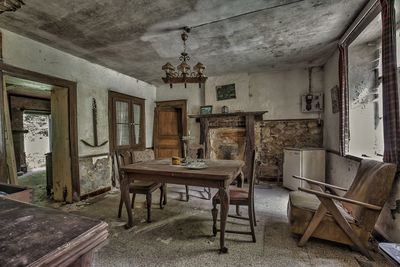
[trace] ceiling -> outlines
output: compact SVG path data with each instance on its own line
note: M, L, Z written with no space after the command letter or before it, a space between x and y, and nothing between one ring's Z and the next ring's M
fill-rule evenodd
M206 75L211 76L240 72L259 72L264 70L293 68L322 65L328 59L335 48L336 42L368 0L253 0L249 1L237 0L151 0L93 0L89 1L75 0L25 0L26 5L16 12L7 12L0 15L0 27L22 35L120 72L154 84L160 83L163 72L160 67L168 61L175 65L179 64L178 56L182 49L180 31L170 30L185 26L193 27L187 44L192 66L200 61L206 65ZM248 15L236 16L244 13ZM219 22L207 24L219 20Z

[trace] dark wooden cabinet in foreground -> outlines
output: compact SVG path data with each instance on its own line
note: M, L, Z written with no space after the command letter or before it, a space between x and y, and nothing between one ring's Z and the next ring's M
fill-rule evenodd
M94 251L105 242L108 236L107 224L104 222L48 208L44 208L3 198L0 198L0 243L0 266L86 266L91 266Z

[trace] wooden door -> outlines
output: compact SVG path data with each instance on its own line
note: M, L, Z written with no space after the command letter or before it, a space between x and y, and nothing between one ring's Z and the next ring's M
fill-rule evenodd
M155 149L156 157L161 158L176 156L182 157L182 146L181 142L182 136L182 121L181 123L182 112L180 109L164 107L156 107L157 125L156 140L155 145L156 145Z
M186 100L178 100L176 101L168 101L158 102L155 110L154 145L156 158L163 158L175 156L183 157L183 149L182 136L187 134L186 124L187 126L186 117Z
M63 201L65 200L70 203L72 202L72 182L71 165L70 146L69 123L68 92L68 88L54 88L51 93L51 127L52 141L51 145L52 149L52 159L53 181L54 200L59 201Z

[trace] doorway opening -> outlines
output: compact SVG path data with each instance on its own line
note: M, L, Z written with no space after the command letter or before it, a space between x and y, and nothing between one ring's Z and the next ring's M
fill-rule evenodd
M51 171L51 162L46 158L51 157L50 128L49 124L51 115L32 111L28 111L23 113L23 127L24 131L23 138L23 149L19 150L15 149L15 156L20 158L20 166L17 165L18 177L18 181L19 185L27 186L34 189L34 201L37 203L45 201L52 196L52 181L48 181L47 177L51 178L51 175L47 172ZM17 148L15 138L14 140L14 147Z
M76 126L73 122L77 118L70 118L76 113L76 84L68 81L11 67L13 73L3 74L3 88L6 111L5 117L7 165L8 178L11 183L27 186L33 188L34 194L33 199L36 204L42 204L50 199L67 202L78 201L80 196L79 188L76 184L79 178L75 162L71 156L75 155L76 137Z

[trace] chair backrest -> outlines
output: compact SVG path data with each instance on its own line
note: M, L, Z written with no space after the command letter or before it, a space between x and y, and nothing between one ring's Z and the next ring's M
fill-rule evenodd
M156 159L155 158L154 150L150 149L147 149L142 151L138 150L133 150L132 153L132 159L134 163L137 162L141 162L148 161Z
M389 196L395 176L397 167L395 164L379 162L374 160L362 160L352 184L347 192L344 196L351 199L383 207ZM353 215L353 217L360 221L368 219L367 220L371 221L372 228L380 213L380 212L368 210L360 206L347 203L343 203L344 207ZM370 218L362 218L367 216Z
M120 167L126 165L138 162L153 160L155 159L154 151L152 149L148 149L141 151L137 150L126 149L122 150L118 150L115 152L114 159L114 167L115 171L118 175L118 177L121 175L119 171Z
M120 182L122 173L120 173L120 167L133 163L132 159L132 155L130 151L128 150L117 150L119 151L115 151L113 158L114 174L117 180L118 179Z
M115 152L116 154L116 155L118 166L119 167L126 165L131 164L134 162L133 159L132 154L130 150L119 150Z
M254 150L252 151L251 160L251 164L250 168L251 172L251 178L250 176L248 180L249 184L249 199L253 199L254 195L254 187L256 175L256 151Z

